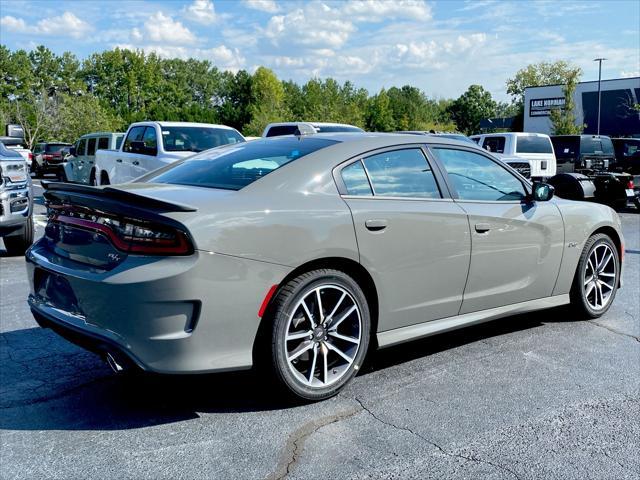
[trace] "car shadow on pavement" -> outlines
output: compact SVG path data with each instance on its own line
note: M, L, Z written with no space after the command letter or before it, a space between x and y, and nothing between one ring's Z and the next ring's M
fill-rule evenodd
M0 430L114 430L133 429L166 424L198 418L199 413L219 413L265 411L292 408L294 404L277 396L267 378L252 371L199 375L134 375L130 377L116 377L97 356L76 347L46 329L34 328L2 333L0 340ZM570 320L565 310L555 309L545 312L543 316L530 314L509 317L412 342L371 353L360 375L365 375L447 350L533 328L549 322Z

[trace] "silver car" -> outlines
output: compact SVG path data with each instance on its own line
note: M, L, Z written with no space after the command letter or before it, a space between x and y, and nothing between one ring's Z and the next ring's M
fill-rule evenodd
M21 154L15 150L6 148L4 144L0 141L0 236L3 240L8 255L23 255L32 242L34 235L34 228L32 215L33 211L33 198L32 187L28 165Z
M26 254L32 290L28 301L39 324L104 355L116 372L133 368L162 373L195 373L265 367L283 390L308 400L324 399L338 392L361 368L367 351L505 316L571 303L580 318L596 318L608 310L620 285L623 241L619 216L608 206L554 199L552 186L531 182L471 143L439 137L359 133L339 133L278 137L214 148L151 173L135 182L102 188L50 183L45 194L50 215L45 234Z

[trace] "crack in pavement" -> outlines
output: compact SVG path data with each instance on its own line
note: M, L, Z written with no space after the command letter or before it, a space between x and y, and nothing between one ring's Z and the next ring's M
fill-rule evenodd
M601 323L597 322L594 320L587 320L587 323L591 324L609 331L614 334L630 338L635 340L640 343L640 337L617 330ZM624 313L628 315L629 315L633 318L634 317L627 312Z
M300 454L305 441L317 431L326 426L349 418L363 411L363 408L353 408L346 411L336 414L309 421L295 431L290 435L282 452L277 466L274 472L266 477L269 480L281 480L287 477L299 459Z
M407 432L414 436L431 445L444 455L449 457L458 458L475 463L487 464L501 471L507 472L513 476L518 480L521 480L519 475L514 471L505 466L494 463L488 460L467 456L457 453L449 452L438 444L407 427L401 427L382 419L372 412L369 408L365 406L361 400L356 397L355 399L360 405L364 411L377 421L383 424L398 430Z

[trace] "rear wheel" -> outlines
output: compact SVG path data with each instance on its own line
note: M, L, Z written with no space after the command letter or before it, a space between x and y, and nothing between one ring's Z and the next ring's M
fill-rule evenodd
M102 171L100 184L103 185L110 185L110 182L108 174L105 172L103 172Z
M323 269L305 273L290 281L280 289L275 301L272 327L271 362L276 377L288 393L305 400L322 400L337 394L355 375L360 368L368 348L371 322L366 298L357 283L345 273L337 270Z
M23 232L19 235L15 235L4 237L4 243L8 254L12 256L19 255L23 255L33 242L34 234L33 218L30 216L24 227Z
M615 297L618 285L620 268L617 249L610 237L604 234L596 234L588 239L581 255L575 275L571 291L571 303L577 313L592 318L598 318L608 311Z

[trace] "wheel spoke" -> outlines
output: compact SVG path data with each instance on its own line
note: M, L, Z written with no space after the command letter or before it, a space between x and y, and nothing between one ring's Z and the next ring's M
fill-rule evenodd
M586 287L589 283L593 282L594 279L593 276L588 277L590 278L585 279L584 286Z
M615 273L603 272L602 271L599 275L602 277L615 277Z
M613 257L613 254L609 251L607 250L605 254L603 259L598 267L598 270L603 270L609 263Z
M313 380L316 364L318 353L318 345L314 343L313 352L313 357L312 362L309 373L308 380L309 384L311 384Z
M595 287L595 283L592 281L590 281L587 289L585 292L585 297L588 297L591 293Z
M319 324L322 324L324 321L324 315L323 310L321 297L320 288L315 289L317 301L319 313Z
M309 310L307 305L306 303L306 299L303 299L301 303L304 310L313 328L314 327L315 329L316 325L316 324L313 318L313 316Z
M304 353L312 348L313 348L314 343L310 341L309 341L301 343L288 357L288 360L291 361L297 358Z
M328 335L336 338L356 344L360 344L360 341L358 338L342 335L334 331L330 331L332 332L328 332Z
M350 363L354 360L343 352L334 345L328 342L325 342L326 347L339 355L345 360Z
M326 346L326 343L322 343L321 349L323 354L323 375L324 383L328 385L328 350Z
M330 330L332 331L336 331L338 326L357 309L357 305L354 305L338 320L330 325Z
M598 285L599 283L600 287L605 287L609 290L613 290L613 287L605 282L600 280L598 280Z
M339 300L336 304L331 312L328 316L327 318L329 319L333 318L333 317L342 303L344 299L346 296L346 292L343 292Z
M288 341L295 340L303 338L309 338L313 334L312 330L309 330L305 332L297 332L289 334L287 334L286 339Z
M590 269L592 276L595 272L595 270L592 261L591 263L591 259L588 259L588 265Z

